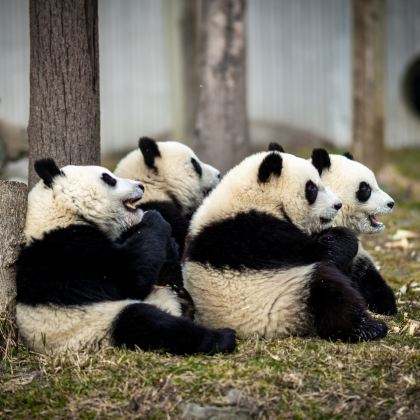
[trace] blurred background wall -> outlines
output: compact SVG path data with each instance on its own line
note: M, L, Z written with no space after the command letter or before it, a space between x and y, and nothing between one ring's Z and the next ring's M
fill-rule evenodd
M247 17L248 57L248 107L251 126L251 140L255 147L274 140L312 145L327 142L340 146L348 146L351 141L352 114L351 89L351 1L345 0L249 0ZM99 0L101 126L102 148L104 153L121 151L133 148L139 136L173 137L188 141L185 123L185 105L189 92L200 87L186 85L184 74L194 63L186 62L183 50L187 34L183 26L186 0ZM420 110L415 103L419 95L420 59L420 2L416 0L388 0L386 4L385 89L385 140L389 148L420 146ZM28 122L29 104L29 25L27 0L0 0L0 120L24 126Z

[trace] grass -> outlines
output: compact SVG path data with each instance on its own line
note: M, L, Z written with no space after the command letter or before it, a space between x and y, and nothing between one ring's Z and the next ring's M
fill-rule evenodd
M410 248L389 248L389 243L396 244L391 237L399 228L420 232L420 212L417 206L400 206L386 222L387 226L385 233L365 238L364 243L380 263L382 272L395 290L409 286L399 294L399 314L394 317L382 317L389 325L389 335L383 341L358 344L333 343L313 338L292 338L268 341L255 339L240 341L237 351L230 355L177 357L162 353L133 352L113 349L104 349L94 354L85 354L48 357L28 352L22 345L16 345L11 323L4 319L0 323L2 340L0 344L4 359L0 362L0 418L82 418L111 417L164 419L185 417L222 419L273 418L344 418L420 418L420 350L419 330L415 331L416 322L420 321L420 306L417 281L420 270L420 238L409 241Z

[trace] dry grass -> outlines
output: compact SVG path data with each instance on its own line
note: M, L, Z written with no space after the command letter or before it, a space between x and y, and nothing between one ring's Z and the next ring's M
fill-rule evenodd
M69 418L118 417L167 418L189 417L222 419L273 418L420 418L420 356L417 324L420 320L420 307L417 282L420 270L420 239L409 240L409 247L388 248L386 243L398 243L391 238L398 228L420 232L420 210L415 208L399 208L387 222L388 230L383 234L366 238L365 244L379 261L385 276L396 291L404 286L399 297L399 314L395 317L383 317L391 328L388 336L380 342L352 345L328 342L316 339L254 340L241 341L237 350L233 355L177 357L162 353L148 353L106 349L92 355L86 354L49 357L27 352L23 346L15 344L10 322L2 319L0 335L7 339L0 342L4 357L0 367L0 418L64 417Z

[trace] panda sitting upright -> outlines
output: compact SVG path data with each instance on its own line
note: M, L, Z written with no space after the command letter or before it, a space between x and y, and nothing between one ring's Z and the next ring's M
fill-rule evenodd
M187 239L183 266L184 282L195 303L198 321L206 326L234 328L241 337L257 335L269 338L313 334L328 339L340 339L352 342L380 339L386 335L387 327L382 321L375 320L367 313L364 299L344 273L358 251L358 240L347 228L330 228L333 218L341 206L340 199L324 187L317 171L310 162L292 155L274 151L260 153L250 156L230 171L203 203L193 217Z
M394 201L389 195L379 188L375 175L369 168L354 160L352 155L346 152L344 155L330 154L324 149L314 149L312 153L312 162L320 173L322 181L336 193L343 202L343 206L334 221L335 225L350 228L355 234L374 233L384 230L385 225L376 219L377 215L389 214L393 209ZM351 266L351 277L368 303L368 307L371 311L382 314L391 315L397 313L396 299L392 290L376 268L371 256L365 251L360 242L358 253Z
M178 258L169 225L156 210L144 212L138 208L144 189L142 183L115 177L106 169L94 166L66 166L60 170L51 158L35 162L35 170L42 179L29 194L25 233L27 241L17 261L17 301L16 316L20 335L31 349L40 352L74 351L104 345L111 345L148 350L161 349L178 354L200 352L232 351L235 346L235 336L233 330L212 330L195 324L182 316L182 308L177 296L171 289L156 287L155 284L164 261Z
M141 205L142 210L155 209L159 211L172 227L173 235L180 247L180 253L182 253L190 219L192 215L207 194L216 186L220 178L220 172L213 167L200 161L189 147L181 143L173 141L159 142L143 136L139 141L139 147L130 153L119 162L114 172L118 176L131 179L140 180L145 184L146 189Z

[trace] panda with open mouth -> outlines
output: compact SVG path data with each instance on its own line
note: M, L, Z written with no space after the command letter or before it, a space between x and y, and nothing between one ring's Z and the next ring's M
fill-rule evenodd
M358 252L358 239L350 230L342 227L331 227L335 217L343 205L339 198L324 186L316 169L309 161L276 150L252 155L230 170L205 200L192 218L183 261L184 284L195 302L197 319L203 325L214 328L227 327L235 329L240 337L260 336L267 338L279 338L292 335L315 335L327 339L355 342L380 339L386 335L387 327L382 321L373 319L366 310L366 301L345 273Z
M183 315L182 303L176 292L169 288L156 286L164 262L173 259L178 260L177 248L171 236L171 227L157 211L144 211L140 208L145 188L140 182L116 177L107 169L96 166L69 166L59 169L53 160L45 159L35 162L35 170L41 179L29 193L25 231L26 241L17 261L17 299L16 316L20 335L31 349L44 353L82 350L108 345L133 349L153 350L162 349L175 354L229 352L235 348L235 332L229 329L211 329L197 325Z

